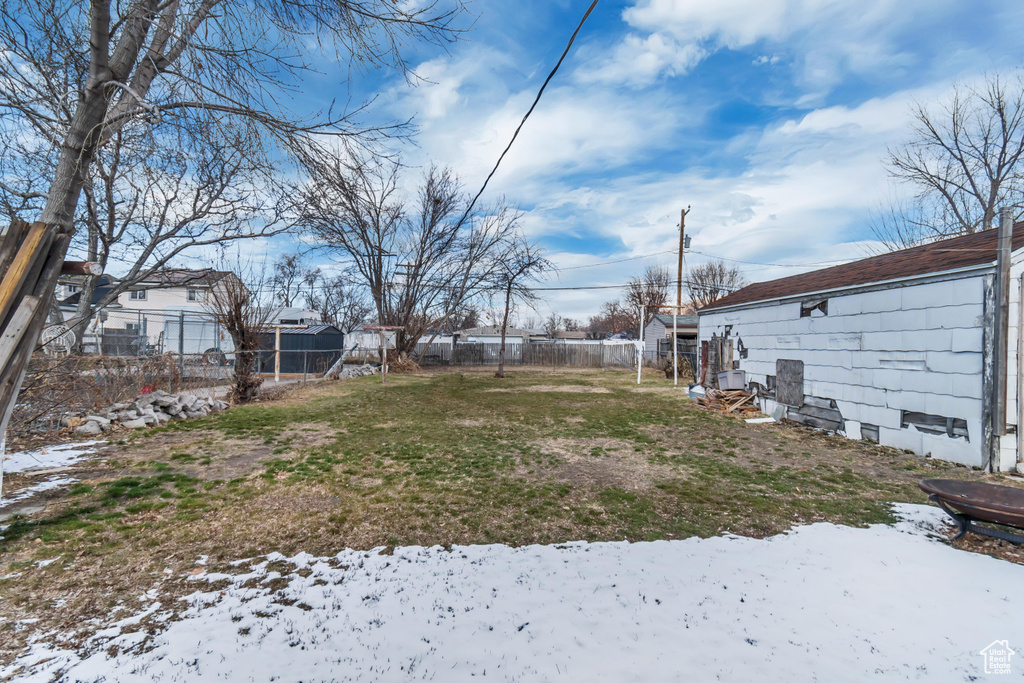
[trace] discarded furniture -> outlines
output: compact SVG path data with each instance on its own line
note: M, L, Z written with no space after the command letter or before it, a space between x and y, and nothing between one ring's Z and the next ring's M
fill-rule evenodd
M927 479L919 482L919 487L957 523L958 531L953 540L961 538L969 531L1015 543L1024 543L1024 535L985 526L979 526L977 522L982 522L1024 530L1024 489L1013 487L979 482L939 479Z

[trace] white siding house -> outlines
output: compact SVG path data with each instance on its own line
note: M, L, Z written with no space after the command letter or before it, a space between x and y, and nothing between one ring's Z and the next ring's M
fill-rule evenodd
M1024 284L1024 223L1013 234L1008 358L1002 364L1007 374L1006 436L992 436L995 428L990 370L997 367L990 323L993 318L996 242L996 231L987 231L779 280L750 285L699 311L702 366L707 368L706 383L712 384L716 370L741 369L762 410L770 414L781 404L788 417L812 426L828 428L855 439L867 438L878 443L972 466L1011 471L1019 465L1018 428L1022 423L1018 406L1017 332L1021 322L1020 294Z
M647 358L657 358L659 354L659 349L671 349L671 339L674 326L679 340L696 340L698 333L698 315L677 315L674 320L672 314L655 314L644 328L644 353Z

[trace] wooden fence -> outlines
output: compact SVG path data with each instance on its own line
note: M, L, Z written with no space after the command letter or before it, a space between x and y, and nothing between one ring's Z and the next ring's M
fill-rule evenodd
M506 344L504 363L508 365L611 368L636 366L636 348L631 344L598 344L536 343ZM454 345L447 343L434 343L429 346L420 364L426 366L455 366L498 365L501 343L461 342ZM413 357L418 357L425 347L419 344Z

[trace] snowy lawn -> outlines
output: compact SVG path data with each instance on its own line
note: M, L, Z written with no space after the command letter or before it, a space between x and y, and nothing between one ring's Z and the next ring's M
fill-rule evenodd
M899 505L900 523L859 529L819 522L762 540L734 536L639 543L580 543L512 548L500 545L396 548L392 555L348 550L328 559L304 554L237 563L240 574L196 575L188 609L179 621L168 621L158 585L141 597L140 611L99 633L78 653L40 644L1 673L16 680L116 681L466 681L479 679L514 681L860 681L965 681L984 677L980 650L996 639L1008 639L1011 648L1024 648L1024 593L1015 589L1024 579L1024 566L954 549L930 534L943 517L935 507ZM156 624L153 637L138 625ZM1015 662L1015 681L1024 667Z
M129 615L157 584L164 611L194 590L194 558L207 555L209 572L229 572L233 561L276 553L329 557L347 548L462 546L540 547L580 541L593 543L630 541L637 546L591 546L615 557L647 552L639 542L686 540L667 553L709 552L718 547L741 548L738 555L791 545L781 534L797 526L802 539L818 521L854 528L893 522L890 503L925 503L916 481L929 476L997 480L951 465L782 424L753 424L700 409L664 380L649 379L639 388L627 373L519 373L504 380L482 375L393 376L385 388L373 377L312 385L272 402L236 408L209 417L131 433L91 456L74 447L16 457L8 465L45 468L6 474L4 491L21 498L0 515L27 510L0 523L0 667L12 664L40 634L67 634L76 645L115 615ZM1024 563L1024 552L1002 543L980 544L972 539L963 546ZM526 551L494 548L471 551L520 563ZM775 541L697 541L727 534ZM861 538L897 533L884 526L870 532L840 531ZM432 553L447 568L459 567L460 556ZM515 574L548 582L526 563ZM937 545L931 550L958 559L961 554ZM572 662L601 661L600 651ZM547 549L558 556L586 551ZM702 654L724 662L733 654Z

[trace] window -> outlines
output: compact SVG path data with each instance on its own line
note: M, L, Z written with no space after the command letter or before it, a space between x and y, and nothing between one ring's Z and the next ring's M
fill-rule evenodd
M143 301L147 300L147 290L142 289L140 290L131 290L129 293L129 299L133 301Z
M187 300L191 302L200 302L204 301L205 297L205 291L201 289L197 288L189 287L187 290Z
M72 284L68 284L67 287L68 292L72 294L77 292L81 290L80 286Z
M818 317L828 315L828 300L826 299L801 302L800 317Z

